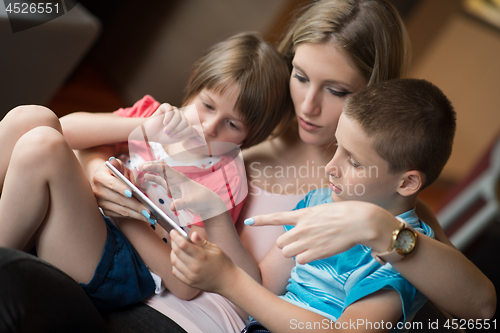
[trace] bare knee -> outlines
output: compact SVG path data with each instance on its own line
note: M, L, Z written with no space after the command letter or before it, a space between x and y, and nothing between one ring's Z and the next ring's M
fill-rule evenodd
M52 110L43 106L35 105L22 105L11 110L4 118L3 122L8 122L10 127L15 131L19 131L21 135L39 126L46 126L51 127L62 133L61 125L57 116Z
M54 128L46 126L39 126L25 133L18 141L14 149L13 156L23 159L25 164L31 164L35 163L39 166L50 161L57 161L62 163L65 156L74 154L66 142L62 134Z

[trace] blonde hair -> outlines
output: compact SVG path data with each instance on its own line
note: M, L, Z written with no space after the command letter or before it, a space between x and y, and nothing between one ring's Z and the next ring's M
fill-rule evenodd
M248 134L240 148L247 148L266 140L281 122L286 123L286 119L294 116L285 110L291 109L291 99L289 93L289 72L286 64L278 52L257 33L253 32L244 32L231 37L213 46L208 53L195 63L187 87L187 92L184 98L183 105L187 104L204 89L212 89L221 93L231 84L236 83L240 90L235 106L240 113Z
M408 35L404 23L397 10L387 0L321 0L313 2L296 21L282 40L278 48L290 67L297 46L303 43L332 43L345 51L369 85L375 83L392 79L404 77L409 69L410 57L410 45Z

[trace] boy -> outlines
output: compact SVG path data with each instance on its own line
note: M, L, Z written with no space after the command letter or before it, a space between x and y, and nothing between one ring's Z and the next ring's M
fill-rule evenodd
M325 203L358 200L378 205L397 217L401 222L388 251L377 252L360 243L344 252L329 258L302 265L284 257L276 245L259 265L264 289L230 261L218 247L194 235L192 245L173 233L172 260L175 276L194 287L219 293L232 301L263 325L251 323L248 330L268 328L272 332L319 329L331 330L355 328L362 331L375 330L402 330L425 300L389 263L402 259L412 251L417 241L415 230L432 237L433 231L418 219L414 210L417 194L436 179L450 156L455 129L455 113L448 99L437 87L424 80L400 79L371 85L349 99L340 118L336 134L338 148L333 158L326 168L330 179L330 188L311 192L298 204L297 209ZM207 209L207 204L198 203L193 195L188 195L172 203L176 208ZM210 229L230 226L223 215L205 225L210 238ZM255 219L249 219L244 223L253 224ZM286 288L285 296L276 297L273 293L282 295Z

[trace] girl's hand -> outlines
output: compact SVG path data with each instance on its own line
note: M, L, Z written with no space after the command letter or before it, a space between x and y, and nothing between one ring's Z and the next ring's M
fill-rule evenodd
M293 229L280 236L276 242L285 257L296 257L297 263L304 264L319 259L326 258L345 251L358 244L365 245L379 252L387 251L390 244L390 239L393 231L397 229L400 223L391 213L371 203L355 201L346 201L319 205L289 212L283 212L253 217L255 226L268 225L295 225ZM252 222L247 220L247 224Z
M113 175L111 171L103 163L96 171L92 179L92 187L99 206L103 211L105 215L115 217L129 217L145 221L149 221L146 215L150 213L149 210L136 199L132 197L132 193L129 189L123 182ZM128 169L124 167L123 163L117 159L111 159L110 162L130 180L134 183L134 180Z
M237 268L226 254L217 246L200 237L195 231L191 235L191 243L181 236L174 229L170 233L172 249L171 254L171 262L173 266L173 275L186 284L192 287L206 291L219 293L223 293L224 287L231 285L231 281L234 281L233 275Z
M174 107L167 103L163 103L152 116L159 115L163 114L163 133L176 140L177 141L181 141L188 138L199 135L194 129L187 119L183 112L176 107Z
M193 213L201 216L204 221L228 210L221 198L214 192L202 185L190 179L183 174L173 169L163 162L157 161L145 162L141 167L141 171L147 171L144 174L144 179L155 183L165 188L170 194L173 199L170 209L180 211L178 210L188 209Z

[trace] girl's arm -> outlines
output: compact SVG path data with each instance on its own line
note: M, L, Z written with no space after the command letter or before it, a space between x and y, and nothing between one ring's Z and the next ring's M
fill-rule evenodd
M174 267L174 275L187 284L200 289L218 293L230 300L257 320L270 331L275 332L305 331L337 331L338 327L346 331L350 329L360 332L369 332L369 326L363 325L360 321L375 323L386 323L386 332L390 329L402 314L400 297L397 292L384 290L373 294L354 303L345 310L335 324L325 317L294 305L278 297L273 293L258 283L240 268L233 264L228 256L215 245L203 240L195 235L192 236L193 243L188 242L173 230L172 233L172 263ZM275 265L268 265L283 273L290 262L278 252L270 253L265 260L273 261ZM275 276L278 281L272 281L274 285L284 285L290 275L289 269L286 273ZM262 271L263 277L271 273ZM316 325L313 330L310 325Z
M87 148L127 141L130 133L137 127L150 118L137 118L121 117L113 113L98 113L76 112L60 118L64 136L73 149L85 149Z
M171 135L177 135L177 140L183 137L188 137L196 134L189 124L183 113L169 104L165 103L159 106L150 117L122 117L114 113L96 113L78 112L72 113L60 118L60 122L62 126L64 135L67 141L73 149L84 149L104 145L126 142L133 130L153 117L157 116L164 115L163 122L157 121L151 123L150 134L159 135L156 131L168 130Z
M163 286L180 299L189 300L199 294L200 290L191 287L182 282L172 274L172 265L170 261L170 255L171 247L160 238L147 222L124 218L115 218L116 223L121 232L125 235L148 268L153 272L162 278L162 282ZM162 228L157 225L156 228Z
M389 213L376 205L355 201L321 205L296 211L255 217L255 225L297 225L293 229L278 238L277 243L286 257L296 256L297 262L304 263L331 256L344 251L357 244L362 244L380 252L387 250L392 232L397 229L398 221ZM496 295L494 285L479 269L454 247L423 235L419 235L416 249L405 260L392 264L401 274L435 304L442 309L459 318L470 319L492 318L496 308ZM441 228L436 228L438 223L425 216L424 221L436 230L437 237L443 240L444 234ZM422 207L419 203L418 212L421 215Z
M246 272L259 283L261 278L257 264L251 255L249 255L240 240L231 217L225 204L219 196L211 190L204 186L190 179L181 173L171 168L163 162L148 162L143 165L143 171L148 171L157 174L164 175L165 179L161 177L150 174L145 174L145 179L153 181L162 186L169 191L174 199L171 204L171 210L178 210L188 209L192 212L201 216L204 224L204 230L207 236L207 239L221 247L222 250L227 253L237 266L241 267Z

